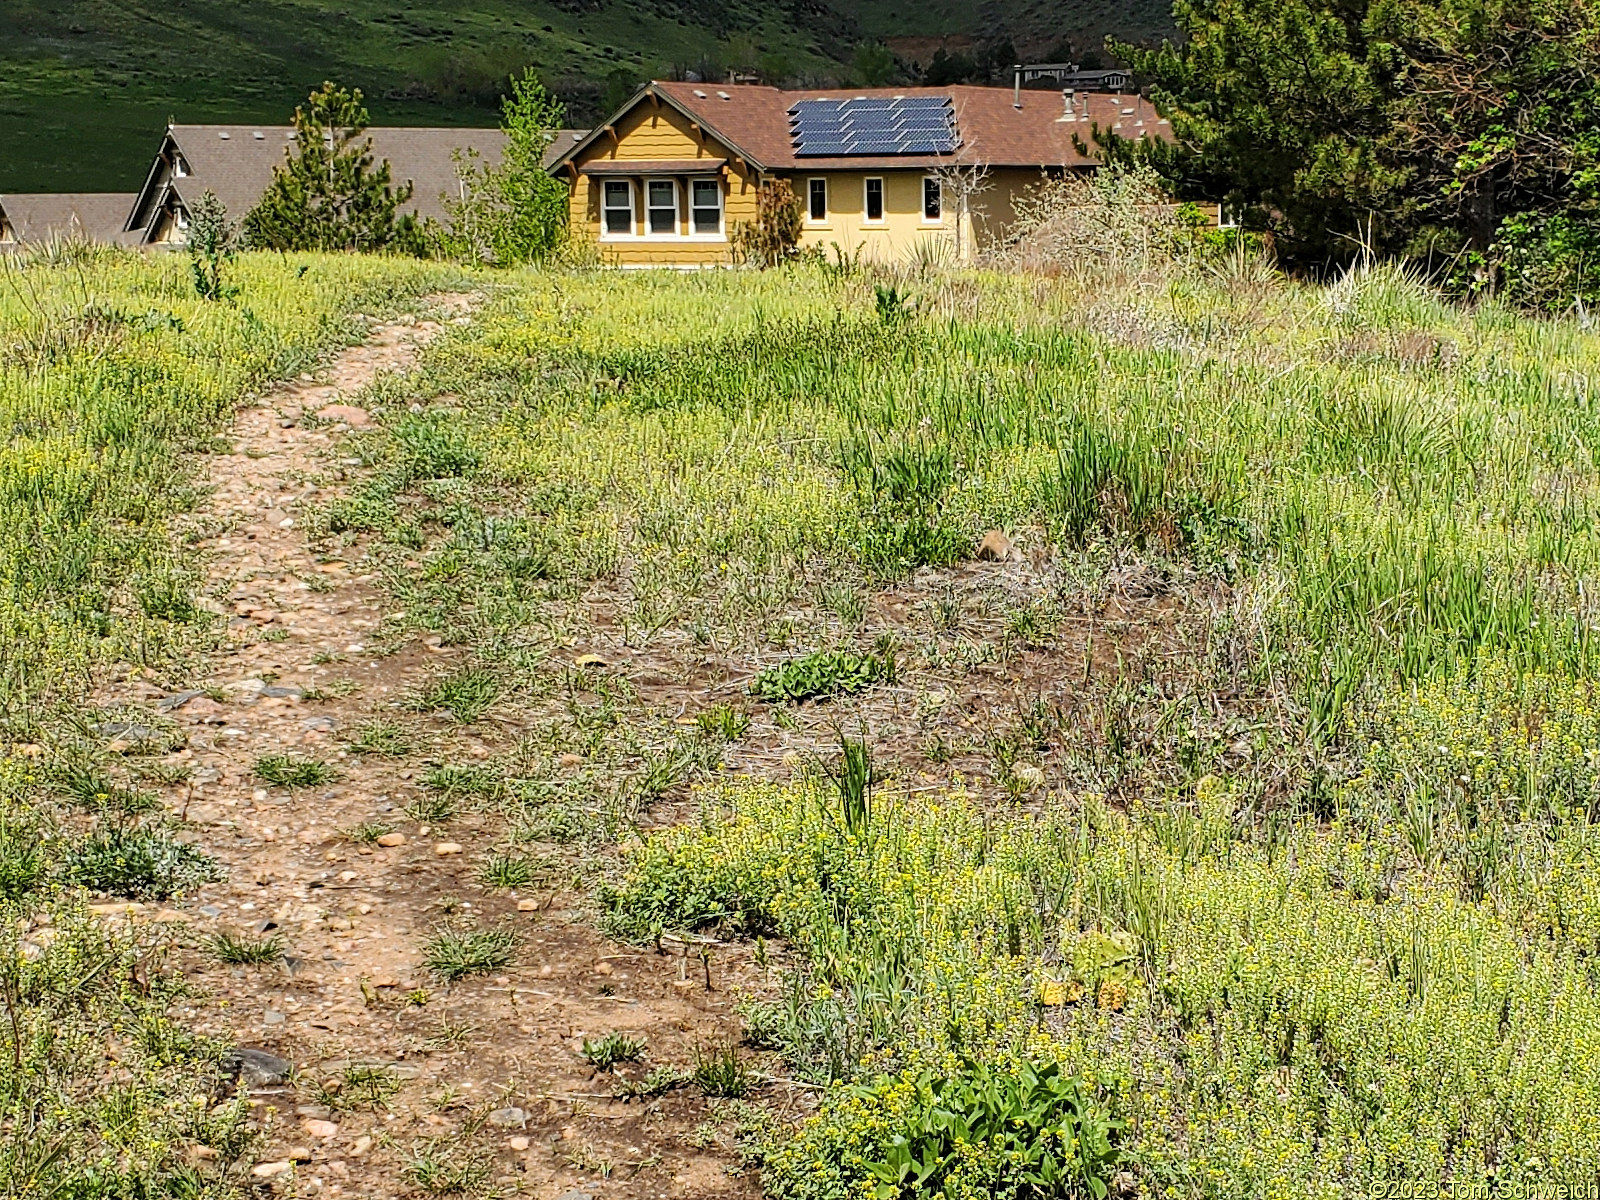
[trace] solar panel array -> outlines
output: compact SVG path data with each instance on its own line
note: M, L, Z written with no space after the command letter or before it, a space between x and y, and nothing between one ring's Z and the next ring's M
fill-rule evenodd
M860 97L842 100L816 99L798 101L789 111L791 135L797 157L932 155L953 153L960 143L951 102L947 97L923 96L919 97Z

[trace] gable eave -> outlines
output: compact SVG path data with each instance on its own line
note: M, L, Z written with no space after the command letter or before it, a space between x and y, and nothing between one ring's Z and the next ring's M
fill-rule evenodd
M178 149L172 127L169 125L163 137L161 144L148 172L147 177L137 196L123 229L125 233L143 229L145 224L136 223L141 213L147 211L148 205L153 201L160 167L169 147Z
M657 89L652 82L643 86L608 119L598 124L582 139L551 163L547 169L550 174L555 175L569 168L586 149L596 143L647 98L651 98L670 107L694 126L723 145L734 157L743 161L760 173L768 172L772 168L749 153L698 114L675 100L672 96Z

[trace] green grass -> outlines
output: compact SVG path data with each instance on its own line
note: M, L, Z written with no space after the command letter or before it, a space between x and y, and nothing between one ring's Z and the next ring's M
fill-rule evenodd
M221 963L233 965L269 965L281 961L285 956L286 948L283 936L276 934L262 938L256 938L224 932L215 936L211 941L211 949Z
M448 927L438 930L423 946L423 960L428 969L446 982L452 982L473 975L490 973L508 966L512 961L518 942L514 930L492 928L468 929Z
M479 720L500 695L503 685L492 670L470 667L437 677L424 685L409 702L416 711L444 715L461 724L473 724Z
M722 1046L694 1064L701 1091L731 1098L768 1075L820 1087L817 1106L754 1146L769 1193L792 1200L865 1194L912 1158L950 1195L1009 1195L1074 1130L1074 1187L1125 1169L1152 1196L1346 1196L1381 1178L1512 1185L1594 1180L1600 1089L1586 1063L1600 1034L1595 818L1600 817L1600 673L1592 598L1600 584L1600 421L1590 400L1600 344L1576 323L1452 306L1381 266L1315 289L1222 265L1139 280L847 272L506 275L470 327L448 329L393 391L392 406L427 419L375 428L341 512L371 517L363 547L413 630L449 631L480 663L427 680L415 703L504 739L485 766L430 768L424 796L503 821L507 839L578 840L616 859L591 872L609 931L647 946L694 933L707 986L722 985L729 939L749 939L774 993L747 1007L754 1058ZM0 450L0 511L77 532L76 544L9 542L7 620L55 631L8 642L53 685L13 692L13 712L45 744L0 758L0 902L69 924L85 889L157 898L194 888L212 868L168 829L98 713L63 719L44 710L103 665L165 658L200 637L177 628L188 564L162 526L183 504L185 411L118 356L147 334L125 331L90 356L75 339L101 319L75 300L78 325L10 319L29 349L0 378L14 428L54 428L57 448ZM94 964L143 961L139 928L39 946L0 908L0 969L28 973L26 1047L63 1012L91 1054L29 1061L21 1088L87 1164L125 1111L96 1108L106 1036L161 1015ZM81 400L89 425L151 409L158 429L126 469L160 496L143 524L107 500L133 494L74 423L86 374L114 362L121 401ZM202 1084L144 1060L132 1105L159 1148L128 1159L145 1194L170 1194L190 1134L165 1123ZM422 960L444 982L510 968L518 946L511 928L446 924L426 940ZM181 280L142 260L92 277L128 311L176 298ZM276 308L300 294L273 266L249 259L273 337L324 345ZM827 709L771 703L747 726L737 694L765 666L773 699L831 695ZM238 350L242 316L189 312L199 349ZM964 562L987 528L1016 531L1023 562ZM696 806L683 826L634 831L643 804L670 796ZM172 570L142 601L112 571L144 554ZM913 315L883 325L873 285L911 290ZM505 854L484 865L485 887L523 886L525 861ZM193 353L215 389L211 429L237 376ZM955 1121L990 1130L986 1148L952 1146ZM9 1032L0 1018L0 1083L12 1086ZM824 653L843 632L876 655ZM606 671L570 665L603 645Z
M338 778L338 772L332 765L320 760L288 754L272 754L259 757L254 763L253 772L257 778L271 785L291 788L320 786L331 782Z
M706 1097L720 1099L738 1099L747 1094L755 1084L736 1047L732 1045L698 1046L695 1051L691 1071L691 1081Z
M0 178L6 191L134 190L142 183L169 117L182 122L286 123L293 106L327 78L363 88L377 123L409 125L494 125L500 92L508 75L531 65L573 104L584 125L601 115L601 87L616 72L631 80L668 76L676 68L698 68L724 78L727 67L781 58L792 75L837 75L859 40L902 34L983 33L973 8L951 1L912 12L878 0L818 9L777 10L740 0L577 10L544 1L478 0L466 7L428 0L401 13L369 0L334 6L315 1L238 7L218 0L194 0L157 22L134 10L76 0L63 4L7 0L7 37L0 49L0 109L10 134L0 146ZM1066 34L1097 47L1106 33L1135 34L1171 28L1164 8L1146 2L1134 7L1055 0L1043 6L1012 4L1005 20L1016 40L1050 45Z
M348 743L351 750L359 754L378 757L403 758L412 751L412 738L406 727L393 720L377 718L362 723L354 731Z
M491 856L479 869L478 878L481 885L488 889L503 889L507 890L525 887L538 879L541 873L539 863L530 857L504 853Z
M406 446L380 447L369 502L413 504L422 538L390 543L419 564L395 577L407 614L437 629L472 611L481 645L516 645L532 628L569 636L574 597L605 594L629 645L692 643L720 662L770 664L772 644L823 645L840 629L896 636L894 703L1027 653L1082 702L1066 716L1047 693L967 733L946 725L921 763L853 738L836 780L704 782L697 822L628 847L625 872L601 894L616 931L648 943L672 929L785 940L798 960L760 1031L794 1077L836 1085L813 1118L766 1147L768 1189L799 1200L858 1192L901 1143L938 1150L939 1113L1059 1126L1067 1110L1097 1148L1083 1178L1122 1169L1181 1194L1340 1195L1378 1178L1480 1180L1491 1165L1560 1163L1563 1181L1600 1171L1583 1132L1600 1099L1570 1057L1600 1026L1600 1000L1582 965L1599 941L1584 879L1593 855L1596 648L1587 598L1600 578L1600 486L1587 393L1600 361L1593 339L1565 321L1530 323L1495 307L1454 310L1402 275L1378 266L1318 289L1215 271L1163 278L1157 299L1132 284L969 276L912 283L916 314L886 330L869 279L800 270L777 276L589 277L556 295L539 279L493 303L477 332L439 346L413 384L418 401L452 394L453 443L478 455L447 481L411 479ZM892 703L862 653L787 659L752 689L771 700L830 695L852 708ZM1003 594L997 568L958 565L988 527L1029 532L1055 572L1018 598ZM1112 599L1179 615L1154 648L1137 647L1138 615L1082 644L1082 614L1103 614ZM868 618L864 582L927 614L890 630ZM983 753L993 780L950 777L951 740ZM989 1104L981 1080L993 1069L1038 1082ZM639 789L671 760L641 737ZM773 720L800 737L806 714L775 706ZM930 1073L953 1073L948 1092L927 1099ZM538 573L510 570L536 549Z

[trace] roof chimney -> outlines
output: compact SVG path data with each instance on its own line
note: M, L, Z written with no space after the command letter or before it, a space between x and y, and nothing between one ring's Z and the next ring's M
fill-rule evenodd
M1069 88L1063 91L1065 116L1067 119L1076 120L1077 116L1075 109L1075 89Z
M1022 72L1022 64L1014 64L1014 87L1013 108L1020 110L1022 107L1021 94Z

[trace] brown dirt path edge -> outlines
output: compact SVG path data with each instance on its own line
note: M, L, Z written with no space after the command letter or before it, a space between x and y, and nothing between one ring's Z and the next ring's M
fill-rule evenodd
M508 895L484 893L472 877L496 833L491 817L467 815L436 831L404 818L400 810L418 791L416 761L349 754L344 737L412 687L444 652L424 643L379 656L364 644L384 620L386 596L359 563L323 560L304 542L297 513L330 493L317 487L362 411L328 413L338 421L300 419L351 400L383 373L407 370L447 322L470 322L475 296L441 294L425 301L422 314L375 326L367 342L334 355L321 370L269 393L237 416L233 452L210 460L211 497L199 513L210 594L224 599L230 628L211 675L174 694L134 679L99 698L160 708L185 728L188 743L172 757L193 767L191 781L167 794L226 875L160 916L192 923L200 944L216 933L282 938L289 957L277 965L229 967L200 952L185 965L200 992L176 1014L193 1028L289 1059L294 1079L251 1091L260 1131L251 1184L287 1196L389 1197L445 1193L410 1166L429 1153L447 1166L477 1162L482 1193L557 1198L745 1197L759 1194L753 1178L732 1176L727 1126L706 1127L709 1105L692 1087L634 1103L611 1099L618 1080L594 1073L580 1055L582 1040L620 1029L648 1041L649 1055L634 1076L656 1064L689 1062L697 1045L737 1036L732 1001L753 968L741 949L718 949L715 990L707 990L697 961L616 944L598 934L580 896L558 887ZM447 985L427 973L421 953L448 896L462 898L457 914L517 927L521 949L508 969ZM339 778L318 788L268 788L251 773L258 756L288 752L337 764ZM345 1076L351 1067L379 1066L400 1088L381 1104L332 1101L316 1085ZM382 819L407 835L404 845L385 847L342 839L339 831ZM488 733L459 736L451 749L467 761L495 750ZM341 678L359 686L343 698L306 699Z

